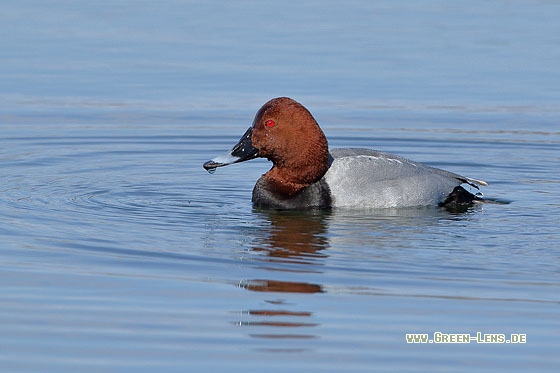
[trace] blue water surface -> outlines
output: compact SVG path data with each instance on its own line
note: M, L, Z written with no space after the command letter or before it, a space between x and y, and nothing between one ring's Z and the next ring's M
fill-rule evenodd
M201 2L197 1L7 1L0 5L0 371L303 371L557 371L560 339L560 126L560 3L543 1L476 1L462 4L442 1L368 1ZM264 159L222 168L212 175L204 171L202 163L230 148L247 129L260 105L274 96L291 96L308 107L324 129L331 147L365 147L386 151L489 182L482 190L486 198L500 203L479 205L459 214L436 208L388 210L336 210L325 212L282 212L254 210L249 199L256 179L271 166ZM407 343L406 334L427 334L432 341L435 333L526 335L526 343Z

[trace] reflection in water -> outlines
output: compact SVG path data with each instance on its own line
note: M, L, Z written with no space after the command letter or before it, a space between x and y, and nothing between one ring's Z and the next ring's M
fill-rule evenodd
M272 280L252 280L248 281L244 281L239 286L248 290L263 292L279 292L302 293L319 293L323 291L321 285L307 283L295 282L280 281Z
M326 235L328 213L320 212L263 211L257 213L261 214L268 226L264 235L260 236L252 250L264 254L256 259L267 264L261 268L269 271L310 272L309 266L321 265L321 260L328 256L320 251L330 246ZM294 329L304 330L318 326L318 323L302 321L303 318L312 318L312 312L298 310L272 309L249 310L241 313L250 316L251 320L234 323L239 326L263 328L263 333L250 333L250 337L272 340L304 340L318 338L314 333L296 332L290 332ZM250 291L269 293L291 293L310 294L323 293L322 285L312 283L263 279L254 279L240 282L239 286ZM291 346L287 348L260 348L260 350L283 352L299 352L305 349ZM286 306L286 302L275 300L266 300L267 304L272 304L278 307ZM276 263L290 263L291 267L278 267ZM281 328L282 332L278 332L277 328Z
M311 316L311 312L292 312L288 311L270 310L251 310L247 313L251 315L262 316Z
M329 213L318 211L305 212L283 211L259 211L260 215L271 223L267 231L268 234L257 243L253 250L266 252L269 261L312 264L317 264L317 258L326 258L326 254L319 252L328 247L328 240L326 236L327 228L326 218L328 217Z
M378 252L375 247L393 248L397 251L410 247L411 243L405 237L417 235L417 231L430 229L450 221L468 219L469 215L477 211L482 207L475 207L464 213L452 213L439 208L390 209L365 211L345 210L336 210L328 212L255 211L262 219L262 227L253 244L253 252L257 253L252 264L276 277L283 272L290 272L289 281L285 281L285 275L280 279L265 278L244 280L238 286L249 291L270 294L320 294L326 292L323 284L298 281L292 281L293 276L299 279L310 275L316 280L323 271L326 260L329 256L325 249L335 247L361 246L371 248L369 258L391 254L386 251ZM278 348L278 340L290 340L289 351L301 351L307 349L304 340L317 338L318 332L315 328L320 325L314 317L316 310L285 309L295 307L298 297L286 295L289 301L278 299L264 299L267 305L261 309L241 312L248 319L234 323L239 326L251 328L250 337L270 340L270 345L264 346L264 350L286 352L286 348ZM297 339L303 345L293 345ZM257 334L254 328L259 328Z

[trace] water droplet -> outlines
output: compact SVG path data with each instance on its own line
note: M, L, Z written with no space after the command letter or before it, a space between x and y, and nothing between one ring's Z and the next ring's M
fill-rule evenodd
M213 161L208 161L203 164L203 168L207 170L210 174L212 174L214 173L216 169L219 164Z

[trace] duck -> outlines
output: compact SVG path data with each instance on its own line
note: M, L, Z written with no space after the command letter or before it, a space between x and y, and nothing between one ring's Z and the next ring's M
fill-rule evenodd
M255 208L286 210L298 210L344 208L400 208L426 206L455 207L472 205L483 201L479 193L473 194L461 185L466 184L478 190L480 186L488 186L487 182L426 165L400 156L376 150L359 148L343 148L329 149L327 138L310 111L300 103L288 97L277 97L268 101L257 111L252 124L235 146L224 154L217 156L203 164L204 169L213 173L217 168L250 160L258 157L267 159L272 162L272 168L258 179L252 193L252 203Z

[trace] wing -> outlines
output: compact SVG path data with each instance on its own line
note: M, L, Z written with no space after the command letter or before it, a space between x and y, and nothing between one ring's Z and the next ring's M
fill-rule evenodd
M332 159L331 166L324 177L331 190L335 206L393 207L428 205L436 205L445 199L457 185L468 183L476 187L476 184L487 185L482 181L473 179L406 159L397 155L366 149L351 149L335 149L331 151Z
M488 182L468 177L413 161L397 155L369 149L357 148L340 148L338 149L332 149L331 152L333 159L349 157L356 157L367 166L369 164L376 172L380 172L380 175L374 178L380 177L397 178L425 172L431 172L442 176L459 180L462 183L466 183L478 189L478 186L488 186Z

